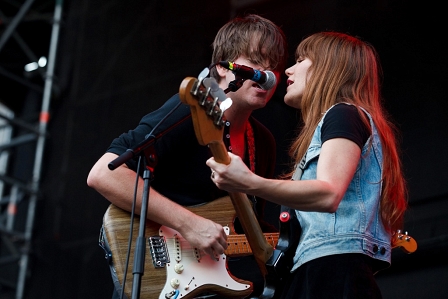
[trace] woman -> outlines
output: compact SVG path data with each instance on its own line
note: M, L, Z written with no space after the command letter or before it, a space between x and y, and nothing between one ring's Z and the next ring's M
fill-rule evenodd
M389 266L391 262L391 241L393 233L401 228L407 204L407 192L395 135L395 128L389 120L382 105L380 91L380 66L375 49L369 44L347 34L335 32L321 32L312 35L302 41L296 49L296 64L287 69L287 92L284 98L286 104L301 110L303 126L297 138L292 144L290 151L295 163L288 180L265 179L252 173L237 156L231 154L230 165L219 164L212 158L206 162L213 172L212 180L219 188L233 192L241 192L262 197L275 203L295 209L302 231L299 243L294 256L292 274L288 279L281 298L381 298L381 293L374 278L376 272Z

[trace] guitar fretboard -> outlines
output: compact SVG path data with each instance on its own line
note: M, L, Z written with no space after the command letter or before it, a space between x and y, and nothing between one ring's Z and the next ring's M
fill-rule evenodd
M227 239L228 247L225 251L226 256L235 256L235 257L239 256L250 255L252 254L252 250L249 244L245 235L229 235ZM267 241L271 246L275 247L278 241L279 233L263 233Z

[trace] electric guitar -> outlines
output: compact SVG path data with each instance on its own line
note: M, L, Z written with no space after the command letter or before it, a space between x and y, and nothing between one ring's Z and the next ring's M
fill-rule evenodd
M189 77L185 78L181 84L179 91L180 98L183 103L188 104L190 108L196 136L198 141L201 145L208 146L217 162L225 164L230 164L230 158L223 141L223 130L225 121L224 116L224 112L231 104L231 99L227 98L224 92L213 78L208 78L209 71L207 67L197 78ZM229 194L237 215L252 251L255 259L265 280L265 286L263 292L260 298L267 299L272 298L275 294L276 283L280 278L275 268L280 259L284 260L284 256L282 250L277 250L270 244L266 240L263 234L250 202L244 193L230 192Z
M224 254L213 259L208 255L200 253L194 248L176 231L149 220L146 221L145 238L147 242L147 252L141 286L140 294L141 298L148 299L183 298L190 299L201 293L207 292L219 294L231 298L243 298L248 296L253 290L252 282L239 279L227 271L226 262L226 257L243 256L252 254L252 250L249 245L245 235L236 234L233 225L235 218L235 211L229 197L223 197L203 205L186 208L195 214L210 219L226 228L228 247ZM130 213L110 204L103 218L103 228L106 240L111 253L113 265L121 284L124 277L130 227ZM124 292L130 299L132 290L132 267L128 268ZM264 236L267 242L273 246L278 243L279 233L265 233ZM132 245L137 240L139 227L139 216L134 219ZM133 260L135 246L131 245L130 260Z

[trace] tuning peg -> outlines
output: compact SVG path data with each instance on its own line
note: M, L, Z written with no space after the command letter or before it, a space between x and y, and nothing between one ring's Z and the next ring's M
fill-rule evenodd
M229 108L232 104L233 103L231 99L230 98L226 98L220 105L220 108L222 111L223 112Z
M208 76L209 72L209 68L204 68L201 72L198 77L198 79L200 82L205 78Z

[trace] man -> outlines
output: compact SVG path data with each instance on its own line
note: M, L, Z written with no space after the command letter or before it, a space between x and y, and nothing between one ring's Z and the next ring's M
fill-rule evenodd
M173 110L180 100L179 95L175 95L159 109L143 117L137 127L120 136L114 140L104 155L98 160L89 173L87 184L116 206L131 212L133 202L137 161L129 160L112 171L108 169L108 164L122 154L138 145L166 115L174 111L160 127L165 129L162 135L154 144L154 150L157 163L154 167L146 218L176 230L191 246L212 256L223 254L227 246L227 237L222 225L192 212L185 207L210 202L227 194L215 187L210 178L210 170L204 163L211 155L208 148L199 144L196 137L190 115L190 107L184 104ZM275 74L277 83L286 65L287 55L286 39L281 29L269 20L256 15L250 15L231 20L218 31L213 44L211 75L223 91L236 82L235 74L217 62L224 61L232 62L259 70L270 70ZM227 122L224 131L223 141L229 151L241 157L254 172L263 177L272 177L274 171L275 153L275 141L271 133L260 123L250 116L254 110L264 108L275 92L276 85L267 91L254 81L244 80L239 88L226 94L233 102L224 115ZM228 260L230 272L236 277L254 282L254 295L261 293L263 286L259 271L252 257L252 263L249 267L243 259ZM253 200L255 212L259 217L262 229L269 229L262 222L264 200ZM141 176L137 191L135 211L140 215L143 184Z

